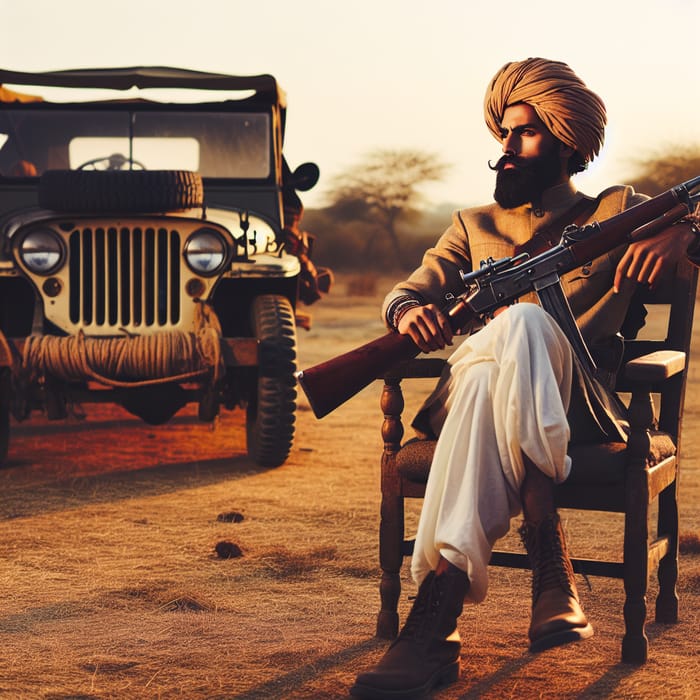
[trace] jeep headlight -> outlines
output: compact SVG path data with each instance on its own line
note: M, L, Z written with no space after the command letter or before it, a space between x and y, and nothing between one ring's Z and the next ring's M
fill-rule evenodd
M62 265L64 258L64 246L59 236L49 229L41 229L28 233L22 240L19 247L19 255L23 263L31 272L41 275L50 275Z
M201 228L194 232L187 241L184 250L184 255L187 265L196 273L203 276L212 276L218 273L224 265L228 257L228 246L222 235L218 232L209 228Z

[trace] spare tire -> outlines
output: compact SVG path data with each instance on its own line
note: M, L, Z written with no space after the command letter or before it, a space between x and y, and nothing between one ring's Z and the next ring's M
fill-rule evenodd
M120 212L139 213L175 211L203 206L204 200L202 178L197 172L174 170L115 170L103 171L81 170L48 170L43 173L40 179L38 193L39 205L43 208L59 211L84 212Z

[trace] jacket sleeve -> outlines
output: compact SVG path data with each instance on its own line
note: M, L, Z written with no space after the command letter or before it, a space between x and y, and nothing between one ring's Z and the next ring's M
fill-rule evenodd
M387 326L392 327L386 315L392 304L402 297L413 297L422 304L429 303L442 304L447 293L460 294L465 290L459 272L472 270L467 231L459 211L456 211L453 215L451 224L438 240L436 244L425 252L420 266L404 281L397 284L386 296L382 305L382 316Z

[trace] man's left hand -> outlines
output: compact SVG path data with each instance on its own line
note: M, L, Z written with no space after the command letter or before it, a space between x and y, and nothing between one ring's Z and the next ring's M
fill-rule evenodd
M615 292L619 291L624 279L630 279L643 284L647 284L651 289L670 270L674 269L678 262L687 252L688 248L695 238L690 224L681 223L674 225L655 235L637 242L630 244L617 266L613 288Z

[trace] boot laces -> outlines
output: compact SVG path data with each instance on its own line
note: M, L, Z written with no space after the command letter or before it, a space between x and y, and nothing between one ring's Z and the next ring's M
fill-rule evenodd
M426 579L420 586L406 621L397 639L412 639L421 640L425 635L427 630L431 629L430 623L438 613L444 592L438 577L432 572L428 574L430 580Z
M572 597L577 598L573 585L574 573L566 548L563 535L558 528L558 521L554 519L546 519L538 527L525 523L519 531L523 542L528 552L532 568L532 595L533 605L537 600L542 592L559 587Z

